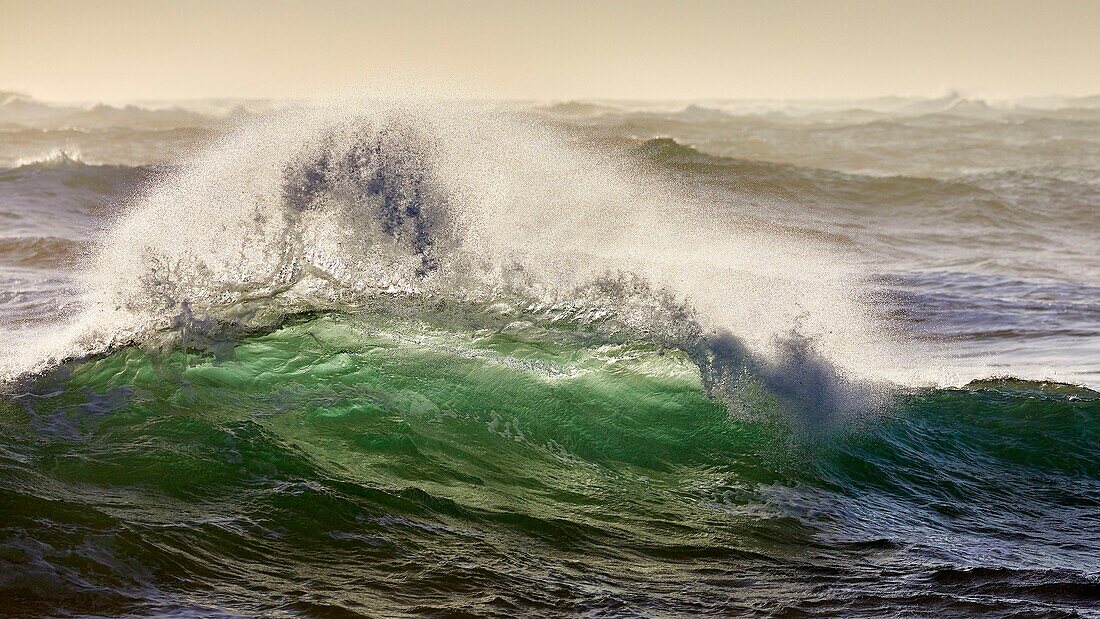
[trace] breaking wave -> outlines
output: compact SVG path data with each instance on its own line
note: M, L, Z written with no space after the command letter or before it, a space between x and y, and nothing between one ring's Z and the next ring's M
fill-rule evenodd
M436 313L460 306L511 317L531 317L624 333L687 352L696 362L709 392L737 408L737 395L755 384L802 409L833 417L882 404L892 375L890 338L866 315L855 287L856 272L832 249L778 230L754 229L629 163L576 145L527 119L448 104L408 103L300 110L252 124L148 186L102 238L83 278L82 312L58 334L38 344L17 343L34 351L3 369L9 378L131 343L164 345L178 337L181 328L260 329L302 312L353 311L384 304L390 311Z

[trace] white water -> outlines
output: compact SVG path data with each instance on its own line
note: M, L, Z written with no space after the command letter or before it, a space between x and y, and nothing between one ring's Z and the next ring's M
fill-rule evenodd
M263 323L284 312L353 306L378 295L430 295L482 300L513 291L542 304L585 303L610 306L625 322L641 329L673 331L679 326L652 324L677 318L655 314L650 297L577 298L574 292L609 274L630 273L694 309L694 318L705 332L729 331L755 355L778 368L791 361L793 341L803 342L841 378L913 384L930 380L899 363L899 347L869 317L858 297L859 271L829 247L768 229L750 229L692 195L631 164L576 145L520 116L458 104L419 103L343 103L290 111L243 126L221 144L182 159L182 170L150 187L103 237L82 278L81 309L67 325L8 334L0 342L0 378L40 371L64 359L104 351L120 344L153 340L181 317ZM429 251L439 266L422 277L423 258L414 249L408 223L395 234L383 229L379 196L362 196L353 177L332 179L306 206L288 206L287 191L323 152L342 158L366 142L382 152L361 169L398 179L395 196L407 202L415 189L435 242ZM788 369L796 373L807 370L805 358Z

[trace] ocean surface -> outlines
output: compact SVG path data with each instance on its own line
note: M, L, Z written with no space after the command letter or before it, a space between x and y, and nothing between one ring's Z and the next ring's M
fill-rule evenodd
M749 617L1100 617L1100 98L989 102L957 96L852 101L490 102L401 99L145 102L126 106L54 104L0 92L0 616L347 617L436 616Z

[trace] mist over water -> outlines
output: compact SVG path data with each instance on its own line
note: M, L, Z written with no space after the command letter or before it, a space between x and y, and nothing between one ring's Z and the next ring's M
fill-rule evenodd
M0 98L0 381L0 559L11 567L0 580L16 614L318 614L332 609L366 615L471 612L478 615L880 614L887 611L1072 616L1096 611L1099 491L1100 340L1100 107L1090 98L997 105L957 97L849 102L514 103L366 100L314 104L216 103L119 108L53 106L15 95Z

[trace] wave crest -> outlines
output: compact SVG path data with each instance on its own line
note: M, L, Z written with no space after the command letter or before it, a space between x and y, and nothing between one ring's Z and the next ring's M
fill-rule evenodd
M16 161L15 168L28 167L60 167L84 165L85 163L79 149L70 148L56 148L39 155L21 158Z
M432 310L446 303L501 304L506 312L558 307L575 322L632 333L690 353L712 395L733 403L754 384L822 420L874 405L890 370L888 337L867 318L853 285L857 274L838 256L808 240L750 228L708 204L603 153L583 149L529 120L450 104L405 103L301 110L253 124L145 190L132 210L105 235L85 277L84 312L60 334L37 346L29 362L3 369L8 376L47 367L61 359L105 351L122 344L172 340L182 324L227 323L260 328L293 313L355 309L375 303Z

